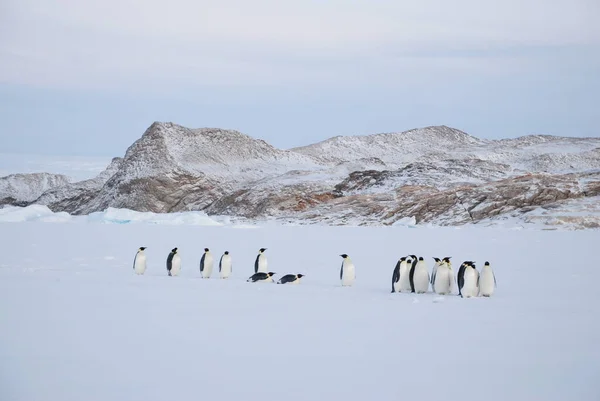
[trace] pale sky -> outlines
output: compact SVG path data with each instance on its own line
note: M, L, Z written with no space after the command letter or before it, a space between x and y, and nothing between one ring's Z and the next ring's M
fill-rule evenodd
M393 132L442 123L488 139L534 134L573 136L600 136L597 120L600 98L600 0L529 0L315 1L254 1L128 0L86 1L0 0L0 152L118 156L154 121L170 121L194 128L215 127L235 129L284 149L336 136Z

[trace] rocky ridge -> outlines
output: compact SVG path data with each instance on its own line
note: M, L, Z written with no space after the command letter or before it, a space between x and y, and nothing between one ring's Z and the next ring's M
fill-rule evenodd
M32 177L22 179L17 186L29 189L6 191L0 178L0 198L4 204L45 204L55 211L66 211L73 214L86 214L111 207L154 212L203 210L210 214L227 215L250 219L272 218L303 223L377 225L392 225L411 217L418 224L460 225L470 223L491 224L508 218L553 225L565 224L575 228L600 228L600 210L588 206L580 217L570 209L600 201L600 138L565 138L541 135L499 140L482 140L450 127L429 127L397 133L332 138L309 146L283 150L235 131L209 128L191 129L174 124L154 122L126 152L123 158L115 158L107 169L95 179L73 183L58 178L45 188ZM565 213L572 213L567 220L556 219L556 212Z

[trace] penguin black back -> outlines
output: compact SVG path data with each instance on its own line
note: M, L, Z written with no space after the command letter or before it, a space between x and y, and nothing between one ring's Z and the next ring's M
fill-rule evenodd
M177 251L178 248L173 248L169 254L166 263L169 274L172 268L172 260Z
M410 255L412 259L412 263L411 268L409 274L409 280L411 288L411 293L413 293L415 292L414 283L414 279L413 281L415 269L418 262L418 259L416 255Z
M407 258L403 257L397 262L397 263L393 271L392 280L392 293L395 293L395 283L399 282L400 276L400 266L402 262Z
M461 291L464 285L464 272L469 262L465 261L461 265L458 272L457 279L458 287L459 291L459 295L462 296L462 295Z

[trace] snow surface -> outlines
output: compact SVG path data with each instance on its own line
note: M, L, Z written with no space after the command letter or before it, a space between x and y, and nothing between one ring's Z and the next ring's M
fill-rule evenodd
M597 346L600 310L595 249L599 234L593 230L572 232L468 227L457 228L397 227L285 227L266 224L247 231L230 225L216 226L145 224L90 224L74 217L64 224L32 222L0 224L3 251L0 266L0 399L4 401L57 400L141 400L399 400L600 400L600 350ZM480 268L487 259L494 268L499 287L492 298L461 299L455 296L391 294L391 274L398 257L410 253L424 256L431 271L434 257L453 256L455 272L461 260L475 260ZM277 272L276 279L287 273L306 273L300 286L244 282L252 272L255 255L260 247L268 247L269 270ZM201 280L198 265L205 246L218 257L228 249L234 261L232 278ZM340 288L339 273L342 253L348 253L358 269L354 287ZM180 277L167 277L165 266L167 254L175 245L180 249L183 271ZM148 269L143 277L133 274L132 263L137 247L147 246Z

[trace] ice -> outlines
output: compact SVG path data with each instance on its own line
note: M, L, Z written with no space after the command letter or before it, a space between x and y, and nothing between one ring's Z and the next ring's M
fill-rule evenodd
M468 226L457 228L269 226L237 230L230 226L143 224L92 224L84 217L75 217L63 224L49 224L38 221L0 224L3 251L0 269L0 396L3 401L56 400L65 401L268 400L545 400L599 400L600 351L597 346L600 310L595 255L598 231L542 231ZM491 263L499 282L493 298L461 299L456 296L390 294L390 278L397 258L410 253L425 256L431 269L434 256L453 256L455 272L461 260ZM257 250L266 246L270 270L277 273L276 279L287 273L306 273L300 286L244 282L251 275ZM218 258L227 249L234 259L231 279L200 280L199 261L205 246ZM342 253L348 253L356 266L357 276L354 287L340 288L339 271ZM170 248L180 248L183 271L180 277L167 277L165 263ZM139 246L147 246L148 269L142 277L132 272L133 257ZM115 213L114 218L127 219L132 215Z

